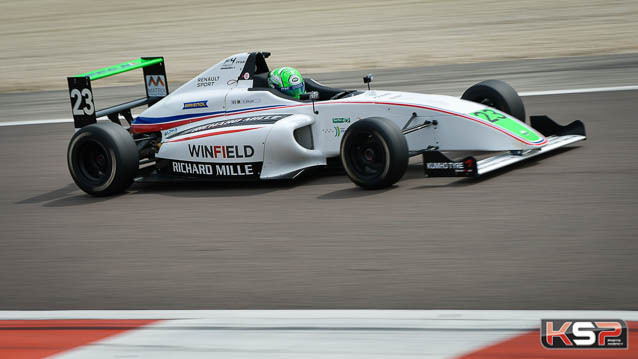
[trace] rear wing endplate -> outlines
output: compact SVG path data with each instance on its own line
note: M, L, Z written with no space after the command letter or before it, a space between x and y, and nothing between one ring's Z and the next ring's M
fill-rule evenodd
M423 163L426 177L476 177L537 156L545 154L570 144L587 139L583 122L577 120L565 126L560 125L546 116L530 116L531 126L547 137L547 143L538 149L523 151L513 151L489 157L479 160L472 156L466 157L460 160L453 160L441 152L434 150L423 151Z
M106 116L113 122L120 124L120 115L130 124L133 120L130 109L145 105L150 106L169 94L163 57L143 57L138 59L96 70L67 78L75 128L77 129L96 122L98 118ZM141 98L99 110L96 108L91 85L91 81L100 79L137 69L143 68L146 93L146 97Z

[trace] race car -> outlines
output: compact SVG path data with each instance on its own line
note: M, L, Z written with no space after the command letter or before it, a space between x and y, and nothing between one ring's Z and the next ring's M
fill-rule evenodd
M296 99L268 86L268 52L249 52L227 57L169 94L163 57L146 57L67 78L76 133L71 138L67 153L68 166L73 180L86 193L96 196L113 195L124 191L135 181L223 181L293 179L306 170L323 166L334 159L341 163L348 177L357 185L366 189L386 188L398 182L407 170L409 157L422 155L426 177L452 176L475 177L585 139L585 128L580 120L565 126L559 125L546 116L531 116L528 126L523 103L515 90L503 81L490 80L479 83L466 90L460 98L446 96L370 89L371 75L363 77L368 89L360 90L331 88L309 78L304 79L306 92ZM147 96L97 111L93 98L92 81L139 68L142 68ZM456 160L455 152L490 151L492 156L478 160L474 155ZM134 118L131 108L149 106ZM103 116L110 121L96 121Z

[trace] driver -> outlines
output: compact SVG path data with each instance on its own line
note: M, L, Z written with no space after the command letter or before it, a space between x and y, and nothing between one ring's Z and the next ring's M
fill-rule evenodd
M280 67L270 72L267 81L270 88L276 89L289 96L299 99L301 94L305 93L305 84L302 76L297 69L290 67Z

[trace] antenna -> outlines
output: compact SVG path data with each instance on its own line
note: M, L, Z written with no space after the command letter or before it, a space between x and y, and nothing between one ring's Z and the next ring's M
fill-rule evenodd
M367 83L368 90L370 90L370 83L371 83L373 79L373 76L370 72L369 74L363 77L363 81L366 85Z

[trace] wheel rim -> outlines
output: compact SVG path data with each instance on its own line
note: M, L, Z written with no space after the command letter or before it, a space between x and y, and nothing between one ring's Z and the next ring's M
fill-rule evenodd
M107 150L101 143L93 140L88 140L78 147L78 161L77 163L80 174L88 181L95 184L100 184L105 182L110 176L112 163Z
M375 133L371 131L359 131L350 134L351 138L344 154L349 166L358 177L365 180L373 179L383 175L386 169L387 154L381 138Z

